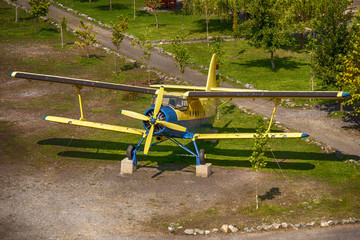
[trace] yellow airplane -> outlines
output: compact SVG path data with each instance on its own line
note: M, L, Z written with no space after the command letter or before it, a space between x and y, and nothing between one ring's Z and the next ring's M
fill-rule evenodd
M137 162L136 154L142 150L146 156L151 147L167 140L171 141L191 154L196 157L196 165L202 165L206 163L206 153L204 149L198 149L196 140L207 139L252 139L255 133L206 133L211 129L214 122L218 106L218 99L223 98L231 100L233 98L263 98L275 100L275 105L266 134L270 139L289 138L300 138L307 137L308 134L295 132L289 133L271 133L270 131L277 105L281 99L295 98L310 99L347 99L352 97L349 93L329 91L324 92L320 91L274 91L250 90L218 87L218 58L215 53L211 59L206 86L202 87L194 86L168 85L151 85L150 88L79 79L22 72L15 72L9 73L12 77L60 83L73 85L77 89L78 93L81 117L80 120L54 116L46 116L42 119L49 121L114 131L139 135L141 138L137 146L130 145L127 150L127 156L136 166ZM120 113L131 118L143 121L144 129L139 129L87 121L84 117L80 92L83 86L87 87L107 89L154 95L152 107L148 109L142 114L127 110L121 110ZM191 139L194 145L195 151L192 151L179 142L177 138ZM153 136L155 136L157 141L152 143ZM145 143L143 148L140 147L145 139ZM167 91L172 90L173 92L165 92L165 88Z

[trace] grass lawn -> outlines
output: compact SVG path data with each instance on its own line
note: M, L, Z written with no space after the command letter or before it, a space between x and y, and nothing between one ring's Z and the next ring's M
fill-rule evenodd
M234 57L234 42L222 42L222 48L224 52L222 59L222 63L219 70L221 74L242 82L252 84L258 89L290 91L310 91L310 67L308 63L308 55L305 53L296 53L288 51L279 50L275 52L275 60L276 70L272 72L270 60L270 54L263 50L252 47L244 40L237 40L236 55ZM206 43L200 44L185 44L191 54L190 61L200 65L208 66L212 55L211 48L208 48ZM320 90L321 88L319 79L314 79L315 90ZM163 45L162 48L169 52L173 52L172 45Z
M230 209L226 203L220 203L207 211L191 212L187 215L177 216L172 215L159 217L156 224L162 224L171 221L198 226L215 219L226 223L235 217L242 220L238 225L255 223L260 224L266 221L317 220L324 218L339 219L360 216L360 206L358 202L358 194L360 190L360 178L359 169L337 160L334 155L322 153L320 148L303 140L283 139L270 141L272 151L265 154L270 159L263 173L268 176L267 181L282 181L284 188L280 200L263 202L261 211L254 211L252 204L243 204ZM85 168L101 162L117 161L123 158L128 144L136 144L139 140L138 136L43 122L40 117L47 114L75 118L79 117L76 91L72 87L38 82L17 81L15 88L5 88L9 82L2 84L2 93L1 104L6 114L12 114L13 120L0 121L0 134L4 137L0 145L5 161L13 162L18 161L26 167L31 167L48 169L56 163L64 168L81 165ZM90 60L84 57L84 53L70 44L64 49L59 48L60 40L59 32L53 27L42 22L40 36L35 35L33 22L26 13L20 12L20 24L15 24L13 20L14 9L0 1L0 20L2 25L0 29L1 61L0 71L4 76L13 70L62 75L106 81L142 85L147 82L148 73L139 68L131 68L125 61L118 64L124 69L118 77L113 74L113 57L98 49L93 51ZM118 113L120 109L127 109L142 113L149 106L150 96L131 96L116 91L83 89L85 116L88 120L141 128L142 122L132 121ZM217 143L198 141L199 147L206 149L208 160L216 168L237 168L250 169L248 158L251 155L253 140L224 140ZM139 164L168 166L179 165L195 165L195 158L183 156L184 152L168 141L151 149L147 157L139 155ZM259 117L246 114L234 106L228 105L221 109L221 117L214 127L221 132L255 132L256 123ZM288 84L288 90L299 90L306 89L306 83L298 85L300 81L306 82L306 77L300 76L308 72L305 57L299 54L287 61L288 54L284 52L277 55L284 60L278 61L278 74L299 69L300 73L292 74L297 80ZM265 68L261 60L261 51L249 51L245 44L239 46L239 51L245 50L238 56L260 62L257 68L249 68L241 58L234 60L227 59L245 72L245 68L254 71L272 73ZM210 57L195 47L193 56L199 55L199 64L206 64ZM281 87L274 73L272 81L274 90ZM33 96L12 97L22 92L36 94ZM224 71L228 71L230 76L239 74L224 66ZM71 35L65 35L66 43L75 41ZM261 88L264 83L253 81L256 87ZM181 141L192 149L192 143L186 140ZM242 73L240 80L246 82L243 78L252 73ZM248 196L254 196L253 191L249 189ZM231 51L231 46L226 44L227 52ZM282 131L274 126L273 131ZM16 120L18 116L22 116L21 120ZM302 191L308 186L307 192Z
M183 16L180 11L158 12L157 14L160 28L156 29L154 15L145 11L141 11L138 9L145 6L145 1L136 1L136 19L133 18L133 1L125 0L118 0L113 3L113 10L109 12L109 0L104 0L92 1L91 3L85 0L79 1L59 0L60 3L103 22L109 24L117 19L117 16L121 15L128 18L129 27L128 32L139 38L144 37L145 28L149 28L149 40L172 39L177 35L181 35ZM206 37L206 27L204 18L199 16L185 15L184 20L184 36L187 38ZM224 35L230 35L232 30L232 23L226 20L220 21L216 18L212 16L209 26L209 33L211 36Z

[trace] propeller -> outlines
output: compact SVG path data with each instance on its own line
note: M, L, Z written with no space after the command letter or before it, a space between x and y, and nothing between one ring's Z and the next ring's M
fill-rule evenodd
M157 96L154 109L153 116L151 117L135 112L126 110L121 110L120 113L124 115L138 120L145 121L149 121L149 122L151 126L146 138L144 150L144 155L148 154L152 139L154 131L155 125L160 124L166 127L177 131L186 132L186 128L177 124L172 123L165 121L157 120L157 118L161 108L164 92L164 88L165 87L161 86L157 94Z

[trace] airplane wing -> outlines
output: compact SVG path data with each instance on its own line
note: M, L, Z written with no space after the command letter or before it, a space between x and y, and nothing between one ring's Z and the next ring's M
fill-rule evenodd
M119 84L88 80L65 77L62 77L50 75L37 74L24 72L13 72L9 75L16 78L22 78L31 80L35 80L67 84L78 86L83 86L95 88L99 88L115 90L131 92L147 94L156 95L157 90L149 88L134 86Z
M184 91L183 96L193 98L269 98L276 98L280 99L285 98L300 98L307 99L311 98L322 99L338 99L338 100L351 98L350 94L346 92L330 91L274 91L260 90L244 89L228 88L214 87L209 90L211 91L205 91L207 87L195 86L171 85L162 85L166 90L171 90ZM158 88L161 86L157 84L149 86L153 88Z
M138 135L142 135L146 133L146 131L141 129L132 128L119 126L106 124L94 122L92 122L84 120L79 120L61 117L53 116L46 116L42 119L49 121L74 125L88 127L106 130L121 132L134 134Z
M200 133L198 134L194 134L193 139L193 140L204 139L202 140L209 139L254 139L254 137L255 133L203 133L205 134ZM274 139L298 138L302 138L310 136L308 134L295 132L289 133L284 132L282 133L266 133L269 138Z
M309 99L313 98L322 99L346 99L351 98L350 94L346 92L326 91L238 91L209 91L205 92L195 91L191 91L184 93L184 97L199 98L275 98L279 99L286 98L296 98Z

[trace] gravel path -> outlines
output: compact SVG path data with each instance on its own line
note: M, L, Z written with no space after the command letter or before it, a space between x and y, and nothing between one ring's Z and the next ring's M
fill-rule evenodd
M288 109L279 106L274 119L294 130L310 134L310 136L327 145L339 150L345 154L353 155L354 158L359 158L360 154L360 139L359 134L346 130L346 128L351 128L355 123L346 123L341 119L331 119L327 117L327 112L315 109L309 110ZM181 78L181 74L176 67L172 58L164 55L156 51L153 51L151 59L150 65L155 68L177 78ZM255 100L237 99L232 101L239 106L252 110L265 116L270 117L274 106L273 102L260 99ZM68 21L68 27L72 29L77 28L79 21L78 17L71 14L58 7L51 5L48 17L57 21L61 20L65 16ZM121 45L120 53L138 61L143 61L140 57L142 53L140 49L135 47L131 44L129 39L125 38ZM188 82L195 85L205 85L207 76L191 68L186 68L184 75L184 79ZM95 25L93 30L98 31L97 38L100 44L115 49L110 39L111 33L110 29L105 29ZM27 0L17 0L20 4L28 6Z

